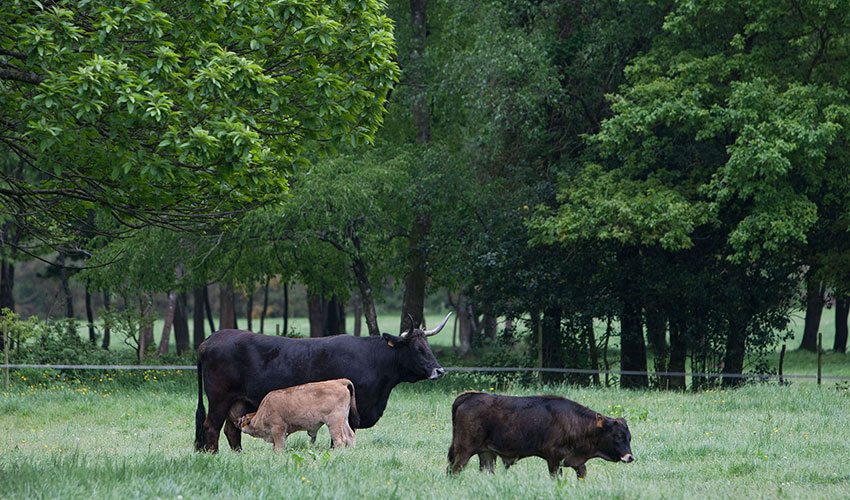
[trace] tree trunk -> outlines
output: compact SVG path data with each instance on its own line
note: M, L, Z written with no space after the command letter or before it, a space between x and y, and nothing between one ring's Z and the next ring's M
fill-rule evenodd
M174 327L176 350L177 354L180 355L189 350L190 346L188 322L188 298L186 292L181 292L177 298L174 316Z
M430 108L428 104L426 64L425 58L427 39L427 8L428 0L410 0L412 43L412 48L406 73L411 83L411 87L416 94L413 98L413 107L412 111L417 143L424 144L430 142L431 137L430 128Z
M430 217L426 215L416 215L411 234L408 249L407 265L408 269L405 280L405 284L400 325L400 331L405 330L408 322L408 313L412 316L416 325L422 325L424 317L424 306L426 277L426 251L424 247L427 236L430 231Z
M222 330L236 328L235 309L235 295L231 284L220 284L220 318L219 323Z
M8 309L12 312L15 312L15 306L13 297L14 275L15 267L13 263L4 259L0 259L0 313L4 309ZM0 334L0 349L5 348L4 340L2 334ZM5 236L6 230L2 236Z
M813 352L817 350L817 335L819 331L821 317L824 305L824 289L823 282L810 277L807 280L806 310L805 317L804 335L801 342L800 349L811 351Z
M205 284L203 288L204 292L204 308L209 325L211 334L212 332L213 334L216 330L209 297L209 293L208 286Z
M152 309L152 300L149 293L143 292L140 299L140 309L141 321L139 327L139 345L138 358L140 363L146 356L148 347L154 344L153 326Z
M171 290L168 294L168 302L166 311L164 317L164 323L161 337L158 351L160 355L166 354L168 351L172 327L174 319L177 301L177 293Z
M284 286L283 290L284 294L283 313L283 334L284 336L288 335L288 309L289 309L288 305L289 301L288 284L284 282Z
M585 341L588 347L590 362L591 360L591 370L599 370L598 352L592 316L584 316L582 317ZM593 373L591 377L594 385L599 386L600 382L599 373Z
M647 308L645 321L648 345L653 358L654 371L659 372L667 372L668 349L666 336L667 324L664 314L659 310L655 308Z
M360 294L355 294L355 297L353 301L354 323L353 327L354 329L354 337L361 337L361 333L362 307L362 300L359 295Z
M729 374L742 374L746 350L746 322L742 321L738 324L730 324L727 336L725 353L722 372ZM740 385L743 379L735 377L723 377L722 385L728 388Z
M264 286L263 305L261 313L260 321L260 325L259 332L264 334L264 324L267 313L268 307L268 294L270 278L266 277Z
M483 322L484 336L494 342L497 340L498 329L497 326L497 318L488 314L484 314L482 322Z
M108 326L104 326L103 333L102 348L105 350L109 350L111 339L111 331ZM103 295L104 309L109 310L111 306L111 298L109 292L104 292Z
M670 350L668 367L668 371L684 373L685 372L687 353L687 347L683 329L680 323L671 321L670 324ZM676 375L666 377L666 388L677 390L685 390L686 386L686 379L684 375Z
M840 353L846 352L848 337L848 315L850 315L850 297L845 297L836 299L835 318L835 336L833 350Z
M94 316L92 306L91 294L89 286L87 281L85 288L85 305L87 321L88 322L89 338L91 344L96 346L96 334L94 324Z
M308 292L308 309L310 332L310 337L323 337L325 333L325 329L327 320L327 301L319 295L309 294Z
M253 317L253 307L254 289L252 284L251 287L246 293L246 309L247 331L253 331L252 323Z
M624 297L620 318L621 324L621 368L625 371L646 371L647 367L646 356L646 350L641 319L641 309L639 303L631 297ZM648 386L648 375L621 375L621 388L644 388Z
M468 300L465 295L459 293L457 303L458 336L459 344L459 355L462 357L467 355L471 350L472 342L474 333L470 319L470 314Z
M549 368L565 368L565 356L561 334L561 329L562 311L560 307L546 307L542 319L542 367ZM551 382L562 381L564 378L563 374L555 373L544 373L541 378L545 382Z
M326 323L326 335L337 335L346 333L345 316L344 305L334 297L328 302L327 311L328 317Z
M15 306L13 294L15 267L14 263L3 259L0 263L0 311L5 308L7 308L14 313L15 310Z
M60 279L65 301L66 311L66 318L75 318L74 310L73 297L69 281L69 271L66 265L66 258L65 254L60 252L58 258L60 269Z
M411 0L410 5L412 38L408 64L405 70L411 84L409 88L414 92L412 113L416 136L416 141L420 144L428 144L431 138L430 127L430 112L427 89L426 59L425 61L427 32L427 0ZM407 269L401 315L400 330L407 324L407 318L410 314L417 325L423 324L425 288L427 276L426 272L427 254L425 243L431 224L430 216L425 211L416 211L410 234L407 258Z
M204 324L205 316L204 311L205 291L205 287L194 288L193 295L193 347L196 351L205 338L205 331Z
M352 259L352 269L356 279L360 293L362 305L368 331L370 336L380 336L380 331L377 322L377 317L371 287L367 273L365 264L359 257ZM356 248L359 247L359 242L355 237L354 241Z

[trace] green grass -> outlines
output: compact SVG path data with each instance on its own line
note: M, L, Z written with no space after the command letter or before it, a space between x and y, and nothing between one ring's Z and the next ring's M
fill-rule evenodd
M631 464L613 464L594 459L588 463L588 477L580 482L568 468L560 481L550 479L543 459L524 459L509 471L498 468L494 476L478 472L475 458L456 479L445 476L446 454L451 436L450 407L455 395L466 388L520 395L540 392L537 388L495 386L488 376L449 374L441 381L399 385L392 394L386 412L375 427L358 431L356 449L330 450L326 428L312 448L305 433L293 434L284 453L274 454L269 443L243 436L244 452L232 453L222 437L223 452L216 456L193 453L195 394L194 373L147 372L147 381L132 389L120 380L84 384L16 379L13 391L0 394L0 495L4 498L370 498L442 499L599 498L850 498L850 469L846 466L850 437L847 432L849 395L845 388L753 385L736 390L695 393L639 392L559 386L544 391L564 395L606 414L626 417L633 435L632 448L638 460Z

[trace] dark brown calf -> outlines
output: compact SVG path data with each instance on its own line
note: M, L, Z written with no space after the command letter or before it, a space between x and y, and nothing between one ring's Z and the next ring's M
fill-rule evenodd
M572 467L580 479L586 475L585 463L592 457L614 462L630 462L634 460L630 447L631 436L625 420L609 418L571 400L557 396L538 396L518 397L494 395L478 392L464 392L456 398L452 407L453 436L448 455L448 472L454 474L461 471L473 454L479 456L480 469L493 470L496 457L500 457L507 468L521 458L537 456L547 460L550 475L558 475L561 465Z

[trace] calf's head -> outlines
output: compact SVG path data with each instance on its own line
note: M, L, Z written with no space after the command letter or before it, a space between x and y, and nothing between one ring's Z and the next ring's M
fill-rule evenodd
M600 458L613 462L623 462L628 463L635 460L630 447L631 435L626 422L624 418L612 419L597 413L596 429L599 434L597 450Z
M409 382L413 382L424 379L436 380L442 376L445 372L435 358L428 342L427 337L435 335L441 331L451 315L451 311L437 328L430 330L423 330L415 327L412 318L410 318L410 326L408 330L396 336L385 333L381 335L389 346L394 348L399 359L399 364L402 369L402 380Z
M250 426L253 418L256 416L256 412L252 412L242 416L238 418L236 424L240 431L248 433L251 428Z

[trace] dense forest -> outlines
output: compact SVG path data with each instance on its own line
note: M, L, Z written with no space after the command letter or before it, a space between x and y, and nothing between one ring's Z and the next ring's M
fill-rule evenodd
M190 351L211 329L236 325L236 318L289 314L283 294L299 289L298 314L310 315L310 335L345 334L344 315L363 316L365 336L422 322L426 307L449 307L457 314L460 355L472 355L482 343L510 346L536 367L600 368L612 337L619 346L620 368L629 371L738 373L763 369L757 361L783 339L792 310L807 311L802 349L813 350L824 304L836 305L835 351L846 351L850 287L850 0L662 0L630 3L617 0L291 1L86 2L9 0L0 9L0 308L21 313L94 321L99 314L145 325L155 315L173 321L178 352ZM628 375L621 386L684 388L685 376ZM377 310L398 313L398 325L377 325ZM141 356L154 346L142 327L135 337ZM91 342L102 341L104 332L91 330ZM185 324L194 315L193 340ZM51 292L63 306L47 305Z

